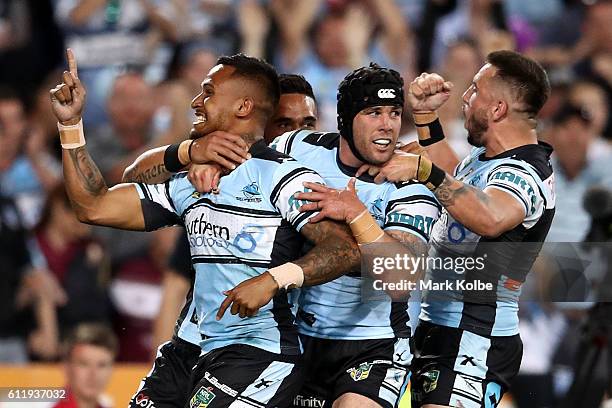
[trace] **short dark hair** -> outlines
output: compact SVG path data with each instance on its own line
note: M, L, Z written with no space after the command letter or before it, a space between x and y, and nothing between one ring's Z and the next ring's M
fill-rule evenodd
M63 345L63 353L64 359L68 359L76 345L82 344L91 345L106 349L115 357L118 351L118 341L116 336L112 330L107 326L99 323L83 323L75 327L67 336Z
M272 105L269 108L263 107L267 112L268 119L275 110L280 97L280 92L279 77L274 67L265 61L261 59L245 55L241 53L230 56L223 56L217 59L217 64L232 66L235 70L232 75L237 75L256 84L263 89L266 97Z
M517 100L525 105L523 111L535 117L545 103L549 96L551 87L545 70L539 63L516 52L507 50L490 52L487 56L485 60L497 69L496 76L510 86L512 90L516 92Z
M311 84L306 80L304 76L296 74L280 74L279 76L280 94L289 94L293 93L298 94L305 95L311 98L316 101Z

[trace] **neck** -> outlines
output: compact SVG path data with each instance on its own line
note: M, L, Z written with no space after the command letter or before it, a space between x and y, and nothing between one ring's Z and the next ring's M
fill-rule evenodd
M245 142L250 149L250 146L258 141L263 139L264 129L265 127L258 124L253 123L254 121L250 120L243 123L239 122L234 125L229 127L226 131L231 134L240 135Z
M339 158L341 163L347 166L357 168L363 165L364 163L355 157L355 156L351 150L348 143L344 137L340 137L339 152Z
M508 122L506 123L500 123L493 126L487 131L485 147L485 157L493 157L514 148L530 144L537 144L538 142L536 130L523 122Z

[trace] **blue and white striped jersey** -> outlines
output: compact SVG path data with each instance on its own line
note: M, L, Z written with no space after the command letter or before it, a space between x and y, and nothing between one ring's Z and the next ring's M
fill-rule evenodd
M191 257L196 273L193 295L193 302L201 339L200 344L204 353L230 344L247 344L275 353L298 355L301 351L290 303L285 292L281 292L254 317L246 319L231 315L228 311L219 322L215 317L220 305L225 298L223 293L245 280L259 275L270 268L298 258L304 241L298 232L314 213L299 213L299 202L292 196L297 192L304 191L303 181L324 183L318 174L287 156L270 149L261 141L252 145L250 152L252 157L228 175L220 179L220 194L201 194L196 192L184 173L179 173L163 184L149 185L137 184L147 231L170 225L181 224L185 227L190 245Z
M549 160L552 149L549 145L542 143L517 147L492 158L484 157L484 148L475 148L456 168L455 175L457 179L482 190L486 188L495 188L506 192L516 199L525 209L524 221L513 229L495 238L485 238L472 232L456 220L444 209L432 232L429 257L455 258L482 255L486 258L485 267L466 270L463 275L454 270L436 267L434 263L428 264L426 278L435 284L463 280L467 282L478 281L492 284L494 290L490 292L466 290L455 285L451 291L423 290L420 319L440 325L460 328L485 336L510 336L518 333L518 300L523 282L532 266L551 225L555 210L554 174Z
M301 289L299 304L298 323L300 333L313 337L350 340L374 339L400 337L409 337L407 303L393 303L389 300L361 302L361 277L360 270L325 284ZM357 194L380 226L386 230L396 230L412 234L427 242L433 225L438 218L440 206L430 191L421 184L397 184L391 183L375 184L370 176L360 176L356 183ZM338 158L338 151L340 136L336 133L323 133L306 130L300 130L279 136L271 145L272 148L290 155L300 162L308 164L322 176L328 186L340 189L345 188L350 178L354 176L357 169L343 165Z

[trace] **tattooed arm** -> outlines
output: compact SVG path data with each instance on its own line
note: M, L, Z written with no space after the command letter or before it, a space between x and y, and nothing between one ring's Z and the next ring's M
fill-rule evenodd
M99 170L91 158L84 145L75 149L63 149L62 156L63 169L66 191L79 220L86 223L133 230L144 230L145 225L139 196L134 185L130 184L119 184L109 190Z
M143 230L145 225L139 195L134 185L128 184L122 184L109 189L106 184L99 170L89 155L85 143L81 125L76 129L59 131L62 139L62 161L65 185L68 196L80 221L92 224L108 226L126 229ZM52 110L59 123L65 126L73 126L80 123L85 101L86 91L78 77L76 60L71 50L67 49L67 56L69 71L64 71L62 75L62 82L50 91Z
M316 245L305 255L292 263L294 263L302 268L304 273L304 279L303 286L309 286L318 285L330 281L351 271L358 271L360 267L360 251L348 227L333 221L327 220L321 222L307 224L300 230L303 236Z
M360 270L360 251L348 228L333 221L326 220L318 223L309 223L303 226L300 232L307 239L316 244L306 255L292 262L302 268L304 278L302 286L311 286L320 284L330 281L351 271ZM220 305L217 315L217 320L221 319L231 305L231 314L238 314L242 317L250 317L256 315L260 307L268 303L279 292L279 286L270 273L266 271L261 275L244 281L231 290L224 292L226 298Z
M487 188L481 190L460 181L447 174L442 184L433 191L439 201L453 218L475 233L487 237L495 237L519 225L525 219L525 208L514 198L509 193L493 188Z
M165 169L164 162L164 155L165 151L168 146L163 146L149 150L140 155L131 165L126 168L123 174L122 182L139 182L147 184L153 184L162 183L169 179L173 174Z

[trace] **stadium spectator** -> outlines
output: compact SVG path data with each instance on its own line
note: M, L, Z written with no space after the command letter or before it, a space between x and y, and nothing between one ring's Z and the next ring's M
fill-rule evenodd
M93 0L55 0L55 18L63 33L67 46L73 48L82 58L81 76L89 91L89 108L85 114L86 122L93 126L101 125L107 118L104 105L113 82L117 74L128 67L144 68L151 62L159 43L159 36L157 30L170 36L168 32L172 27L172 23L168 21L151 2L136 0L107 1Z
M16 93L9 88L3 87L0 91L0 189L5 196L12 197L17 205L26 228L30 229L37 223L47 192L59 181L60 169L57 163L49 152L44 139L45 135L39 128L29 126L24 105Z
M58 293L53 294L53 282L44 268L44 263L33 253L29 244L27 234L14 201L0 192L0 262L2 273L2 283L0 287L0 362L24 364L29 360L29 351L38 358L52 359L57 356L59 341L55 309Z
M36 230L36 240L50 270L63 288L67 297L67 302L58 309L58 315L60 335L64 335L77 324L85 322L97 322L109 324L111 316L110 304L108 296L108 286L110 279L110 264L107 255L101 245L92 238L90 227L78 221L71 207L63 185L59 185L50 192L43 210L41 220Z
M118 349L117 339L112 331L107 326L96 324L81 324L75 328L67 338L64 344L63 359L65 367L66 385L65 384L66 396L55 404L52 408L107 408L111 407L111 401L103 394L111 376L114 362Z
M598 137L593 131L592 120L587 109L566 102L554 116L549 138L554 148L553 164L557 194L556 202L557 206L556 215L547 238L550 242L581 242L588 231L590 223L590 218L582 204L585 193L590 186L601 184L608 178L607 164L612 156L609 152L598 152L601 156L596 159L588 158L594 156L593 149L597 149L596 141Z

